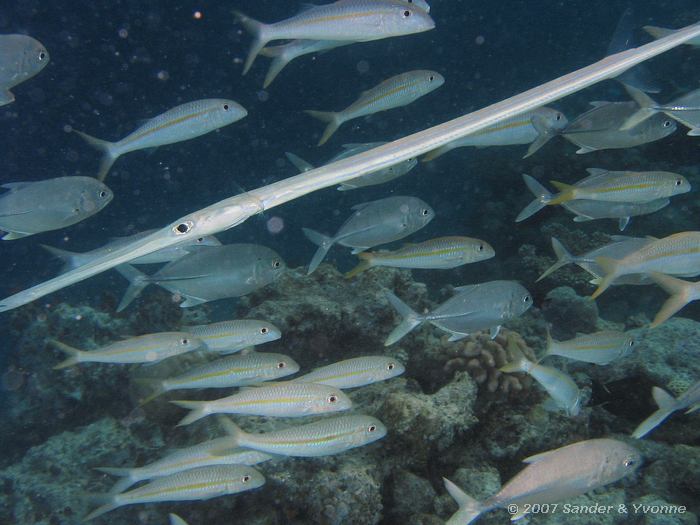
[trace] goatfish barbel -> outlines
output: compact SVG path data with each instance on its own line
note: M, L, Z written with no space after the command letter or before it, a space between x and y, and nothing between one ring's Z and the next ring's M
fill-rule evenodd
M119 265L188 239L211 235L233 228L252 216L310 193L370 173L380 170L426 153L460 138L562 98L606 79L614 77L638 64L700 36L700 22L650 43L609 56L595 63L487 107L359 154L259 188L230 197L182 217L148 236L80 267L10 296L0 301L0 312L16 308Z

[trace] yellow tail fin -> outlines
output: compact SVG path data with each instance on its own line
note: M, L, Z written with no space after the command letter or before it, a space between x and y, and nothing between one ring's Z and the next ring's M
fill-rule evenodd
M606 257L597 257L595 261L601 268L605 274L601 279L598 287L590 297L594 300L604 292L618 275L618 261L614 259Z
M545 204L550 205L554 205L563 203L575 199L575 186L563 183L556 181L551 181L549 182L561 192L553 197Z
M650 327L653 328L663 323L694 299L689 292L694 283L689 282L656 272L651 272L650 277L670 295L670 296L656 315Z
M345 278L348 279L352 278L361 273L365 271L373 266L371 262L371 255L365 252L363 252L356 255L361 259L361 262L354 268L345 274Z

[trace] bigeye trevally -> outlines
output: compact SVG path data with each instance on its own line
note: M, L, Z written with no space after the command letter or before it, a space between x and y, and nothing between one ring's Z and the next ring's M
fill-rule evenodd
M415 197L395 196L353 206L354 213L348 218L333 237L327 236L308 228L302 229L305 236L319 247L309 265L308 274L312 273L322 261L332 246L336 243L353 248L353 253L358 253L369 248L401 239L419 230L429 223L435 216L433 209L423 201Z
M559 111L547 107L543 107L509 119L475 133L449 143L433 150L420 159L424 162L431 161L454 149L470 146L479 147L504 146L512 145L531 144L524 158L531 156L568 125L566 117Z
M347 191L369 186L378 185L388 182L404 175L411 171L417 164L416 158L411 158L393 165L344 182L336 188L339 191ZM375 142L373 143L352 143L342 145L343 151L329 160L328 164L341 160L385 144L385 142ZM286 158L301 172L305 172L315 168L314 166L293 153L285 152Z
M312 5L290 18L271 24L262 23L234 10L235 17L254 38L244 65L243 74L247 73L261 49L269 42L275 40L329 40L359 42L369 41L417 33L433 29L436 25L426 11L403 1L393 0L340 0L330 4L320 5Z
M0 35L0 107L14 102L15 98L10 89L38 74L49 62L50 57L45 47L35 39L26 35L14 34Z
M5 183L1 187L10 191L0 194L0 229L8 233L3 236L2 240L13 240L43 232L65 228L95 215L111 202L113 195L112 191L100 181L90 177L70 176L31 182Z
M116 142L110 142L93 137L85 133L73 130L92 146L104 153L97 176L98 180L104 180L111 167L120 156L130 152L171 144L195 138L231 124L247 116L247 111L237 103L231 100L221 99L204 99L186 103L175 107L149 120L137 129L122 139Z
M187 299L179 305L184 308L215 300L246 295L275 281L286 269L286 265L278 254L265 246L250 244L232 244L219 246L200 246L193 252L168 264L152 275L146 275L130 265L121 265L115 269L131 282L116 311L122 311L150 284L156 284Z
M350 120L410 104L418 99L443 85L445 81L444 77L435 71L427 70L414 70L390 78L362 93L356 101L346 108L338 112L328 112L309 110L304 111L315 118L328 123L318 143L319 146L325 144L328 140L342 124Z
M637 102L592 102L593 108L574 119L561 133L566 139L578 146L577 154L583 154L598 150L630 148L659 140L675 132L677 127L675 121L664 115L657 114L627 130L619 129L639 108Z
M529 509L539 508L542 504L555 503L575 497L614 482L635 472L643 460L637 450L623 442L610 439L590 439L531 456L524 460L528 465L502 487L499 492L483 501L479 501L468 495L448 479L443 478L447 490L459 505L459 510L447 521L446 525L468 525L483 513L496 508L506 508L513 509L511 520L516 520L527 514Z

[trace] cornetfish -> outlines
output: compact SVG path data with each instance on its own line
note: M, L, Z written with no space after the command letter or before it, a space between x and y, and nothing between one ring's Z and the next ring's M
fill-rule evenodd
M609 56L595 63L482 109L353 156L224 200L187 215L146 237L89 263L6 298L0 301L0 312L10 310L136 258L194 237L212 235L239 225L251 216L307 194L393 165L426 153L448 143L502 121L550 103L606 79L613 78L630 68L700 35L700 23L696 23L650 43Z

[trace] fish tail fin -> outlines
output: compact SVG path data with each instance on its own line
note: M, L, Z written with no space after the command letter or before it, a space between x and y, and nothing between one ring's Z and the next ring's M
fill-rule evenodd
M90 145L103 153L98 172L97 177L98 180L103 181L114 163L121 154L116 149L116 143L111 142L96 138L83 132L76 130L72 130L82 138Z
M617 260L607 257L598 257L594 260L601 268L604 274L598 283L598 287L591 296L592 299L595 299L603 293L611 284L618 275L619 263Z
M646 419L635 429L631 435L635 438L642 438L663 422L675 409L676 400L666 391L658 387L652 387L652 395L659 408Z
M552 355L551 353L553 349L554 341L554 339L552 338L549 326L547 326L546 331L546 342L545 351L541 358L537 360L538 363L547 356Z
M305 160L298 156L290 152L285 152L285 155L287 158L299 171L301 173L314 169L314 166Z
M366 252L362 252L356 255L361 259L360 263L351 270L345 274L345 278L349 279L365 271L373 266L371 254Z
M527 174L523 174L523 179L527 187L536 198L522 210L516 218L514 222L520 222L530 217L541 210L548 204L552 197L551 193L535 179Z
M137 482L133 480L127 476L117 481L107 493L113 495L123 493L127 489Z
M544 272L536 281L537 283L562 267L573 262L574 258L570 252L566 248L558 239L552 237L551 242L553 250L558 260Z
M266 47L260 50L260 54L267 57L272 58L271 62L263 83L263 87L264 89L270 86L271 84L282 70L289 62L282 54L282 46L277 46L273 47Z
M130 468L95 467L95 470L114 476L122 478L117 481L108 492L107 494L113 495L121 493L136 482L131 476L134 469Z
M685 413L685 414L689 414L694 412L698 410L700 410L700 402L692 405L688 409Z
M129 285L117 308L116 312L120 312L127 308L141 293L145 287L147 287L150 282L147 275L138 270L134 266L127 264L123 264L115 267L116 270L125 278L129 281Z
M310 241L318 246L318 248L311 261L308 269L307 274L313 273L323 260L334 243L333 239L320 233L308 228L302 228L303 233Z
M483 504L474 498L468 495L455 484L446 478L443 478L443 480L446 490L459 506L459 521L460 525L467 525L473 521L483 512L484 508Z
M661 38L675 32L675 30L671 29L664 28L656 26L646 25L648 26L643 26L643 29L654 38L657 39Z
M538 134L535 140L530 144L526 153L523 157L523 159L529 157L535 153L557 134L556 130L547 125L546 119L540 115L534 115L531 120L532 125Z
M83 519L83 521L88 521L111 511L121 506L121 504L116 501L116 494L108 493L106 494L86 496L90 501L100 506L88 514Z
M340 113L334 112L329 112L310 110L305 110L305 113L328 124L323 133L317 145L320 146L326 143L329 139L337 130L344 121L340 118Z
M182 419L176 426L185 426L207 416L211 413L209 409L207 401L190 401L178 400L176 401L170 401L174 404L179 407L191 410L191 412Z
M634 87L628 85L624 85L625 89L630 96L641 108L625 120L619 129L622 131L629 130L660 111L656 108L657 104L650 96L643 91Z
M528 372L532 364L525 356L520 350L514 349L513 354L514 356L514 360L506 364L498 370L505 373L524 372Z
M232 443L231 448L234 448L240 446L241 439L246 433L228 417L220 416L218 419L219 424L221 425L223 429L230 438Z
M79 259L81 254L65 250L42 244L40 246L49 252L53 256L59 259L63 262L63 266L61 270L62 273L76 268L81 265Z
M670 296L656 315L650 326L653 328L661 324L689 303L697 298L698 294L693 292L697 289L696 283L689 282L661 273L653 272L649 275L655 282L667 292Z
M80 356L85 352L54 339L49 339L48 342L55 348L65 353L69 357L53 367L56 370L67 368L75 365L80 362Z
M140 406L146 405L167 391L165 386L163 380L154 378L136 378L132 380L137 385L145 389L145 396L140 398L139 405Z
M430 151L420 158L421 162L430 162L443 155L452 149L448 144L437 148Z
M383 346L390 346L401 339L424 321L424 317L418 314L391 292L386 291L385 295L388 301L402 318L401 323L390 333Z
M552 205L561 204L569 201L574 199L575 186L567 184L557 181L551 181L549 182L556 188L561 191L560 193L552 197L547 204Z
M242 74L245 75L250 69L255 59L260 52L270 40L265 30L270 26L253 19L239 11L234 10L233 13L236 19L248 32L254 38L245 62Z

